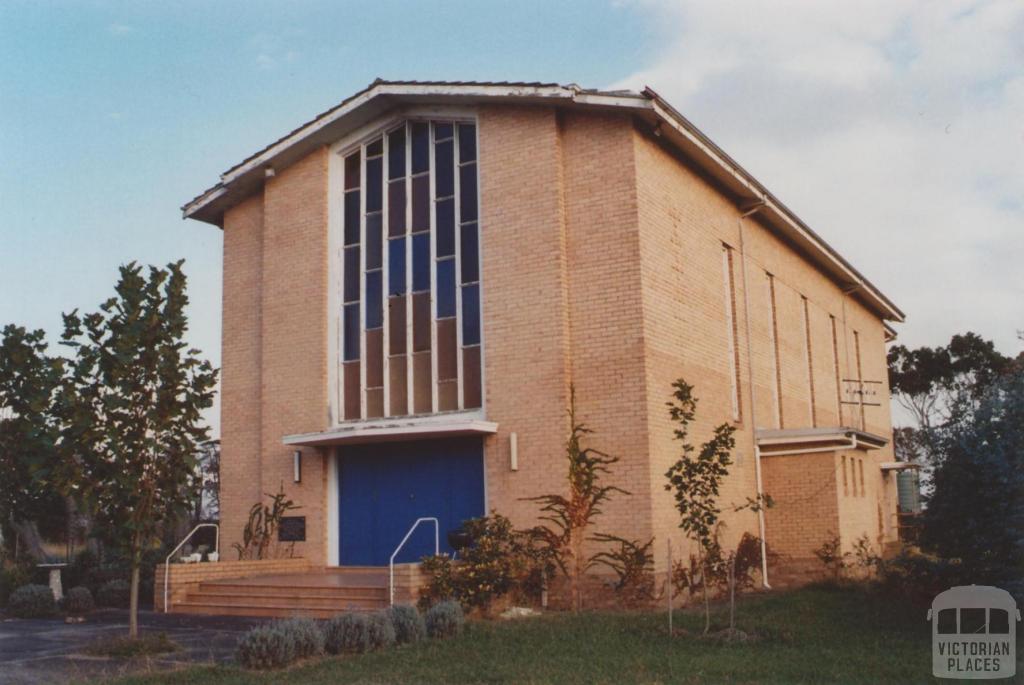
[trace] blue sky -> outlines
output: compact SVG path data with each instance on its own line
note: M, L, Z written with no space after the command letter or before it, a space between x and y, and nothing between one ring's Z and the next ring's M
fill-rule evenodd
M1024 249L1024 128L1019 117L1024 105L1024 13L1019 2L865 2L850 10L792 1L768 11L761 3L637 2L268 3L8 2L0 4L0 321L45 328L56 343L62 310L93 309L110 293L118 265L131 260L159 264L184 256L191 283L193 342L219 364L221 234L215 227L181 220L179 207L234 163L379 77L399 79L551 80L595 87L655 87L749 169L909 313L900 335L909 344L940 344L956 331L975 329L1010 354L1020 349L1014 332L1024 326L1024 291L1019 266Z

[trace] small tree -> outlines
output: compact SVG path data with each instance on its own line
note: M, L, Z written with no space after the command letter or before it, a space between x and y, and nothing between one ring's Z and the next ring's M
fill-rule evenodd
M601 484L601 475L609 472L609 467L620 460L594 448L583 447L582 442L593 431L577 420L575 388L571 386L569 414L570 432L565 449L568 465L569 495L549 494L525 499L541 503L542 518L551 524L537 526L533 531L551 551L551 555L559 569L568 577L574 611L579 612L582 608L581 576L592 564L594 560L585 558L583 550L588 530L613 492L630 494L617 486Z
M78 490L94 511L101 524L117 534L128 554L131 572L129 637L137 638L139 572L143 551L159 539L160 527L187 511L196 494L196 453L208 436L200 412L211 405L217 372L182 340L187 330L186 278L178 261L163 269L150 266L148 276L134 263L121 267L115 295L102 304L99 312L80 317L76 312L64 315L63 343L73 351L60 399L63 424L63 445L68 453L68 486Z
M693 394L693 386L678 378L673 384L673 400L667 403L671 418L679 425L674 431L675 438L682 445L680 458L669 468L665 475L668 480L665 489L674 493L675 505L681 516L680 525L687 537L697 543L699 564L706 579L708 553L715 545L715 529L719 519L720 510L717 505L720 485L731 463L731 451L735 444L733 436L736 427L727 423L716 426L712 439L702 444L699 452L688 440L689 425L695 419L697 399ZM706 581L702 583L705 608L705 635L710 627L710 606Z

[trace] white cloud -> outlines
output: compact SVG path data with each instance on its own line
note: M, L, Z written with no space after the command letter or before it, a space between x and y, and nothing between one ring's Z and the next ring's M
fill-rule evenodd
M108 31L111 35L118 36L122 36L130 34L134 32L135 28L129 25L117 23L115 23L108 26Z
M906 344L941 344L953 333L970 329L994 340L1004 352L1015 353L1021 348L1014 331L1024 328L1024 46L1024 5L1017 0L936 3L925 0L889 0L839 4L813 1L750 2L681 0L637 2L659 25L661 48L648 66L611 87L652 87L674 104L771 189L908 313L900 334Z

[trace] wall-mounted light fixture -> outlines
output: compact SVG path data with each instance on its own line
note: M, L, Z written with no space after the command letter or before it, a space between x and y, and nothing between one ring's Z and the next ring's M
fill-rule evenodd
M509 435L510 469L512 471L518 471L517 433L513 432Z
M301 468L302 454L301 450L295 450L293 453L293 479L295 483L301 483Z

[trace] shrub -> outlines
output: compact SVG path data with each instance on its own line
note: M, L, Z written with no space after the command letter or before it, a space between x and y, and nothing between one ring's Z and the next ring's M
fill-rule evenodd
M96 596L99 605L104 607L117 608L128 608L130 601L130 585L127 581L120 579L114 579L106 582L100 586Z
M364 652L369 649L369 630L366 617L362 614L352 613L344 613L329 619L324 626L325 644L326 651L331 654L355 653Z
M423 557L421 569L431 580L420 596L420 607L425 609L440 601L455 599L468 609L487 609L495 599L512 592L535 597L539 592L545 576L551 576L555 569L553 552L537 530L515 531L507 517L493 511L491 515L463 521L463 530L472 543L461 551L457 562L446 554Z
M929 599L945 589L970 582L959 562L925 554L913 548L906 548L893 558L877 561L878 583L882 590L895 595L923 600Z
M418 642L426 637L426 627L423 617L415 607L410 605L393 605L388 611L394 628L397 644L409 644Z
M653 598L655 586L654 576L653 537L643 545L637 540L629 540L615 536L603 534L597 534L589 538L593 541L611 543L615 546L611 550L598 553L591 558L593 564L608 566L618 577L614 589L619 598L628 606L643 602Z
M0 607L6 606L10 595L17 588L31 583L31 570L23 566L13 566L9 568L0 568Z
M445 601L437 604L429 609L425 616L425 623L428 635L433 638L444 638L456 636L462 631L465 621L464 615L460 603L453 601Z
M322 655L325 650L325 640L324 635L315 621L307 618L296 618L276 623L276 627L290 635L295 645L295 658L307 658Z
M95 610L95 602L92 594L87 587L78 586L70 589L64 597L63 606L64 610L73 615L83 615Z
M280 623L256 627L247 632L238 642L236 648L236 660L245 668L260 670L279 668L291 663L296 657L296 646L293 632L282 627Z
M7 610L11 615L21 618L34 618L52 616L57 612L57 605L52 590L46 585L29 584L17 588L9 597Z
M849 565L848 559L850 552L842 552L841 548L841 544L839 536L830 533L831 536L817 549L813 550L813 553L832 574L834 579L838 580L843 572Z
M366 620L367 628L368 646L370 650L382 649L394 645L396 641L396 633L389 611L380 611L369 615Z

